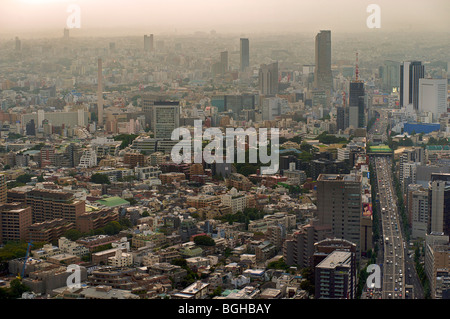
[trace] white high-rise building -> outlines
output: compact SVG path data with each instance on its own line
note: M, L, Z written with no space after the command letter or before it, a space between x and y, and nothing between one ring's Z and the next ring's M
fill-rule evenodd
M419 80L419 111L424 112L431 112L433 115L433 121L437 121L442 114L447 112L447 79L427 79L423 78Z
M171 139L171 136L174 129L179 128L180 124L180 109L179 102L155 102L153 109L153 119L154 137L157 139Z

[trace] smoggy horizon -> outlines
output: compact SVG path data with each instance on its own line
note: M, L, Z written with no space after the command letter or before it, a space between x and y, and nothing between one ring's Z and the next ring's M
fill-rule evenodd
M281 0L276 2L268 0L236 0L220 1L193 0L189 1L177 0L158 1L148 0L32 0L3 0L0 5L0 37L20 36L25 37L45 36L50 37L61 37L63 29L68 27L68 21L73 12L71 6L79 9L79 28L73 28L71 34L82 36L135 36L150 33L185 35L200 32L209 33L213 30L219 34L269 34L314 33L324 29L332 30L334 34L345 33L363 33L367 32L392 33L424 32L449 33L450 23L446 16L450 8L450 2L446 0L416 1L397 0L393 3L386 0L343 0L339 1L321 0ZM372 12L367 12L367 7L373 3L379 5L381 21L380 28L374 29L367 28L367 20Z

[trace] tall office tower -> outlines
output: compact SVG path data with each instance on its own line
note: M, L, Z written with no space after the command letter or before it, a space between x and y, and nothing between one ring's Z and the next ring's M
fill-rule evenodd
M278 93L278 61L270 64L261 64L259 71L259 90L261 95L274 95Z
M356 174L320 174L317 180L317 213L321 225L331 225L332 231L332 235L336 238L344 239L356 244L356 257L358 261L361 254L361 219L362 213L361 176Z
M364 82L356 80L350 83L349 94L349 125L355 128L361 128L365 126L365 95Z
M405 107L408 105L412 105L414 110L418 111L419 99L419 79L424 78L425 70L424 65L419 61L413 61L411 62L403 62L400 67L400 106Z
M220 53L220 57L221 73L224 74L227 72L228 72L228 51L224 51Z
M100 57L98 60L98 80L97 99L98 119L98 124L99 126L103 126L103 85L102 64L102 60Z
M145 52L149 52L154 50L154 38L153 34L149 34L151 35L144 35L144 50Z
M154 138L159 139L171 139L172 131L180 126L180 109L179 102L162 101L154 102L153 111L153 118Z
M430 79L421 78L419 81L419 103L418 110L422 112L431 112L433 115L433 121L438 121L440 116L447 113L447 79Z
M352 253L348 251L337 251L339 250L333 252L315 267L315 299L355 299L355 291L353 281L352 281L355 276L352 267Z
M337 107L336 126L337 131L341 130L343 131L348 128L349 124L349 108L347 107Z
M28 241L28 228L32 223L32 209L24 203L0 203L0 243L3 243L7 241Z
M431 180L429 184L429 198L430 214L429 233L433 232L442 233L446 235L450 235L450 173L431 173Z
M15 51L19 52L20 50L21 52L21 41L17 36L15 39Z
M400 84L400 62L386 60L383 65L380 69L380 76L382 80L382 88L386 93L397 92L399 88Z
M240 71L243 72L250 66L249 59L249 39L247 38L241 38L240 41Z
M315 58L314 81L314 87L317 89L323 89L329 91L333 89L333 82L331 68L331 31L327 30L322 30L316 35L315 42Z
M420 189L414 189L414 185L418 184L412 184L408 189L412 191L408 193L408 211L411 215L411 227L412 231L411 236L412 238L416 239L420 238L425 239L425 235L427 234L429 217L429 193L427 189L423 188L419 185Z

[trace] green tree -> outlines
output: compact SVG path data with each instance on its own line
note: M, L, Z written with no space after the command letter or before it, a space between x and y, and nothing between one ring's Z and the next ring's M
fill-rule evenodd
M101 184L110 184L110 182L109 178L106 174L96 173L91 176L91 181L92 183Z
M31 182L31 178L34 177L33 175L29 174L25 174L18 176L16 179L17 182L26 184L27 183Z
M194 242L196 245L207 246L215 246L215 241L211 237L204 235L200 235L202 236L198 236L194 237Z
M82 237L83 235L79 230L75 229L70 229L72 230L69 230L64 233L64 237L72 241L75 241Z
M9 291L10 298L15 299L20 298L24 292L30 291L30 288L23 284L20 280L16 278L10 282L10 286Z
M286 263L283 258L278 259L280 260L270 262L267 267L269 269L278 269L285 270L289 269L290 266L286 264Z

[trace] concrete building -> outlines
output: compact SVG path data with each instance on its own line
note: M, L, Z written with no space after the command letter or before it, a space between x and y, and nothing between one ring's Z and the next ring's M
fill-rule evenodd
M419 93L418 112L431 112L433 115L433 121L437 122L441 115L447 113L447 79L431 79L419 78Z
M431 178L429 185L429 194L430 216L429 233L433 232L442 233L446 235L450 235L450 173L432 173Z
M232 210L233 215L234 214L238 212L243 212L244 210L247 206L247 198L244 192L238 192L238 190L237 189L233 187L228 193L221 196L221 203L226 206L230 206Z
M362 209L361 186L361 176L354 174L341 175L331 174L322 174L318 176L317 193L317 215L321 225L331 225L332 233L332 237L344 239L356 244L356 256L359 261L361 250L361 223Z
M20 202L24 203L32 208L32 223L39 223L60 218L75 224L78 217L86 212L85 201L76 199L73 193L69 192L55 190L20 188L15 188L8 191L7 197L9 202Z
M425 68L421 61L406 61L401 64L400 69L400 107L405 107L412 104L412 108L417 111L419 106L419 79L424 78L425 72Z
M408 212L411 216L411 231L412 229L411 237L415 239L421 238L424 239L426 234L427 234L429 221L429 193L427 189L421 187L416 190L412 190L408 195L409 199L407 204Z
M299 230L292 233L293 234L288 235L283 245L283 258L288 265L297 265L303 268L311 267L313 265L312 261L312 257L314 253L314 244L319 241L331 236L331 226L324 226L318 225L317 220L312 220L309 224L301 226Z
M441 299L444 292L448 293L450 289L450 282L449 278L450 266L450 251L449 236L442 233L431 233L426 235L425 242L425 272L430 283L431 297L434 299Z
M123 253L121 249L117 249L114 256L108 257L108 265L112 266L113 267L125 267L132 266L133 264L133 255L130 253Z
M70 240L64 237L62 237L58 239L58 246L61 252L67 254L75 255L76 256L81 257L89 253L89 249L84 246Z
M153 107L154 139L171 139L172 132L176 129L180 127L180 109L179 102L160 101L154 103Z
M261 64L259 71L259 91L261 95L274 95L278 93L278 61L270 64Z
M250 60L249 62L250 57L249 48L249 39L247 38L241 38L240 41L240 70L241 72L245 72L250 65Z
M333 81L331 69L331 31L327 30L322 30L315 36L315 57L314 80L314 88L319 89L323 89L327 91L332 90L333 86Z
M329 255L315 267L315 299L355 299L355 292L354 287L352 284L352 279L356 274L351 271L354 271L351 264L352 260L351 252L341 251L335 251Z
M24 203L2 203L0 206L0 243L3 243L7 241L28 241L28 229L32 224L32 209Z

